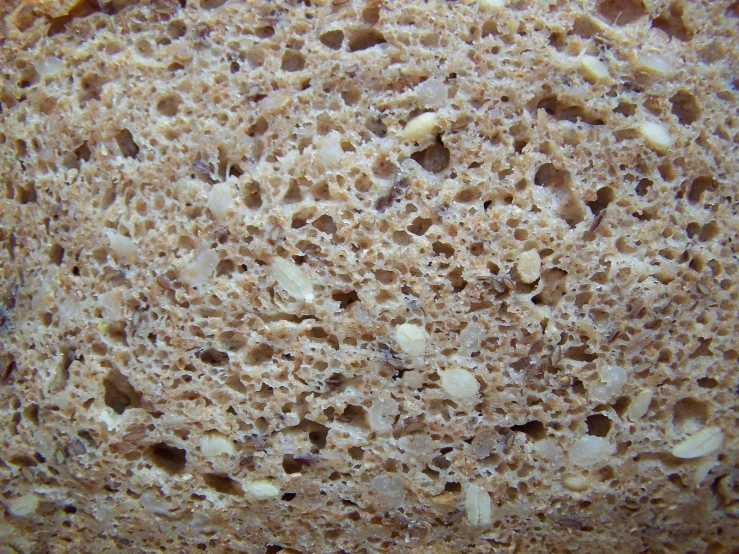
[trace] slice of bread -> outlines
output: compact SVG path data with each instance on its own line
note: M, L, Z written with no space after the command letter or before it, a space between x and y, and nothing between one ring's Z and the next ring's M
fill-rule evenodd
M633 0L527 1L199 0L26 0L3 4L0 31L0 390L2 405L0 468L0 552L460 553L653 552L729 554L739 543L737 272L739 143L739 6L731 1Z

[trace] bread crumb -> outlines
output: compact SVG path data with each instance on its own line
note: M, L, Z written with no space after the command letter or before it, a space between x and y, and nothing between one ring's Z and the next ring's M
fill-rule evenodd
M37 511L39 504L39 498L33 494L27 494L16 499L10 502L8 509L11 514L18 517L23 517L31 515Z
M128 237L115 233L111 233L109 236L109 240L112 253L116 258L123 259L133 262L136 258L136 247L133 241Z
M428 112L420 115L409 121L399 135L400 140L409 141L420 142L425 139L431 137L434 131L439 125L439 118L437 114L433 112Z
M626 413L627 418L632 421L635 421L643 417L646 413L652 400L653 394L651 390L645 389L637 394L632 401Z
M580 65L583 72L588 79L592 81L597 81L606 79L610 77L610 74L607 65L594 56L588 55L583 55L580 59Z
M211 433L203 436L201 440L201 444L200 448L202 453L209 458L214 458L224 454L231 456L235 454L235 449L232 443L223 435L219 433Z
M672 145L673 141L666 127L657 123L646 121L641 124L639 128L640 133L644 138L648 146L659 153L666 153Z
M457 398L468 398L473 397L479 392L480 384L472 373L466 370L465 369L449 369L441 373L441 386L451 396Z
M590 487L590 483L589 479L582 475L578 475L568 474L570 475L565 475L562 481L563 486L567 489L574 492L582 492L586 490Z
M395 330L395 339L400 349L406 354L410 356L418 357L423 355L427 346L429 335L422 326L406 323L398 326Z
M724 436L720 428L716 427L706 427L676 445L672 450L672 455L678 458L685 459L692 459L701 457L711 453L722 447Z
M465 510L467 518L470 524L474 526L488 525L492 523L491 511L491 500L489 494L479 486L475 485L468 485L466 489L465 500Z
M234 190L233 186L229 183L223 182L214 185L211 189L208 196L208 207L216 221L223 221L227 216L229 210L233 204Z
M516 267L521 281L526 284L530 284L539 279L541 270L541 259L539 253L534 249L522 253L519 257Z
M247 482L244 488L246 492L256 499L265 499L274 497L280 494L280 489L271 483L265 480Z
M284 258L276 257L272 261L272 272L279 286L285 290L289 295L298 300L301 300L307 303L312 303L314 299L313 283L295 263Z

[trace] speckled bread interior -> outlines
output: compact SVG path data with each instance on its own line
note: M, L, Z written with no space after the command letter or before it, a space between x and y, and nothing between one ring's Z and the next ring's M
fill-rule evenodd
M739 150L739 3L722 0L458 0L251 0L12 0L0 8L0 553L250 553L661 553L728 554L739 545L739 447L737 310Z

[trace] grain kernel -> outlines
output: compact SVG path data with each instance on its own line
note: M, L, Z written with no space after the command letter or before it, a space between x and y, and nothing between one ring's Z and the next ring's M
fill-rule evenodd
M530 284L536 281L540 277L541 267L541 259L538 252L533 249L522 253L519 257L517 264L517 270L521 280L523 283Z
M194 257L192 261L183 268L180 272L180 279L191 286L201 285L206 279L208 279L215 270L219 259L216 252L209 249L201 252Z
M637 68L662 76L668 75L672 69L670 62L662 55L655 53L644 53L634 58L634 63Z
M719 449L722 445L724 436L722 431L717 427L706 427L676 445L672 451L673 456L683 459L692 459L701 457L711 453Z
M479 392L480 384L472 373L463 369L450 369L442 372L440 381L443 389L451 396L457 398L469 398L474 396Z
M673 141L666 127L657 123L646 121L640 125L639 130L641 134L644 138L648 146L659 153L665 153L672 146Z
M272 272L279 286L283 288L286 292L296 299L310 303L314 301L313 283L295 263L289 260L279 257L275 257L272 262Z
M234 190L232 184L224 182L213 185L208 196L208 207L215 220L222 221L226 218L233 203Z
M280 489L271 483L265 480L259 480L246 483L245 487L245 491L256 499L263 499L275 497L280 494Z
M466 490L465 501L465 510L467 518L470 524L475 526L482 525L488 525L492 523L491 511L491 500L489 494L479 486L475 485L469 485Z
M479 0L478 4L480 9L484 11L489 11L505 7L505 0Z
M397 344L403 352L411 356L417 357L424 354L427 344L429 336L422 326L406 323L398 326L395 330L395 336Z
M596 81L606 79L610 77L610 74L607 65L594 56L585 55L580 58L580 63L581 69L587 78L592 81Z
M569 490L575 492L581 492L586 490L589 488L590 484L589 480L584 476L582 475L575 475L571 474L565 476L562 481L563 486Z
M581 467L589 467L595 465L604 461L615 452L615 446L610 443L607 439L595 436L586 436L579 439L573 446L569 453L570 462Z
M646 413L650 405L653 395L652 390L647 389L640 392L632 401L627 411L626 415L630 421L635 421L643 417Z
M31 515L38 509L39 503L39 498L33 494L27 494L12 501L9 505L9 511L13 516L23 517Z
M109 237L111 250L114 256L120 259L126 259L130 261L135 261L136 257L136 247L133 241L128 237L113 232Z
M439 119L437 114L432 112L428 112L420 115L409 121L399 136L401 140L419 142L426 138L431 136L435 128L439 126Z
M223 454L230 456L235 454L235 449L232 443L223 435L219 433L212 433L203 436L201 440L201 452L210 458L213 458Z

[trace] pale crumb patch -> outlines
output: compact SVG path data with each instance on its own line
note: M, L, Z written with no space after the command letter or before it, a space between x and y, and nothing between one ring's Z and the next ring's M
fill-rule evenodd
M279 286L295 299L310 303L314 301L314 286L312 280L306 276L302 269L293 262L284 258L276 257L272 259L272 272Z
M265 480L247 482L244 488L248 494L257 499L263 499L272 498L280 494L280 488Z
M638 393L633 399L626 413L627 418L632 421L635 421L642 418L647 412L653 397L653 392L649 389L645 389Z
M440 382L443 389L451 396L455 398L468 398L473 397L478 394L480 388L480 384L472 373L463 369L449 369L442 372Z
M409 121L399 135L400 140L420 142L426 138L430 138L437 127L439 127L439 118L437 114L433 112L428 112L420 115Z
M488 525L492 523L492 517L491 500L488 492L476 485L468 485L466 489L465 500L465 510L469 525L478 526Z
M16 499L10 502L8 509L11 514L18 517L23 517L32 515L37 511L39 504L39 498L33 494L27 494Z
M268 113L274 113L289 105L292 100L290 95L285 92L275 92L261 102L261 107Z
M706 427L676 445L672 450L672 455L678 458L685 459L692 459L702 457L720 449L723 443L724 435L720 428L716 427Z
M583 475L568 474L563 477L562 482L563 486L567 489L574 492L582 492L586 490L590 487L590 480Z
M200 448L202 453L209 458L214 458L221 455L226 455L231 456L235 454L235 449L231 441L229 440L223 435L219 433L211 433L203 436L201 440L201 444Z
M663 153L667 152L674 142L666 127L663 125L647 121L641 124L639 128L640 133L644 138L648 146L659 153Z
M408 323L404 323L395 328L395 338L398 345L402 352L411 356L417 357L423 355L426 349L429 337L424 328L418 325Z
M539 279L541 270L541 259L539 253L534 249L522 253L519 257L516 267L520 278L523 283L530 284Z
M478 5L481 11L490 11L502 8L506 6L505 0L479 0Z
M208 196L208 208L216 221L222 221L226 219L229 211L233 204L234 194L234 187L229 183L225 182L214 185L211 189Z
M448 87L441 78L430 78L415 87L415 92L420 106L429 109L437 109L444 105L448 98Z
M586 78L593 82L607 79L611 76L607 65L596 57L589 55L583 55L580 59L580 67Z

